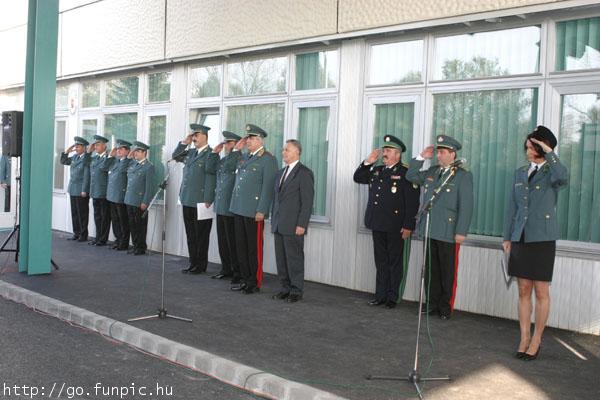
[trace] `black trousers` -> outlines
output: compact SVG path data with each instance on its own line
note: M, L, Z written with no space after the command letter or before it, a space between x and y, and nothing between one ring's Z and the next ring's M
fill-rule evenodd
M397 302L399 297L399 292L403 274L403 257L404 243L401 232L394 232L372 231L372 235L374 248L374 254L376 269L376 291L375 296L377 300Z
M94 218L95 225L96 231L96 241L102 243L106 243L108 239L110 227L111 218L110 213L110 209L108 201L104 198L93 198Z
M142 208L136 206L126 205L127 209L128 219L133 245L135 250L145 251L147 248L146 240L147 232L148 215L143 213L145 212L140 209Z
M232 216L217 215L217 226L218 244L222 267L220 274L232 275L234 280L240 280L240 270L239 266L236 246L234 217Z
M11 187L9 184L4 190L5 195L4 212L10 212L10 208L11 192Z
M255 218L251 218L238 215L234 216L236 242L238 259L240 267L241 280L251 289L256 287L260 288L262 284L262 269L264 221L256 222Z
M130 237L130 233L127 209L126 205L122 203L117 203L109 202L110 213L111 217L110 220L112 224L113 232L116 238L115 244L122 249L127 249L129 245Z
M276 232L274 234L274 243L276 260L277 272L281 285L280 292L301 295L303 294L304 282L304 235L282 235Z
M70 196L70 199L72 222L74 236L80 239L87 240L88 234L89 203L89 197L74 196Z
M183 206L183 216L186 233L190 265L198 268L202 271L206 271L208 264L208 253L210 238L210 233L212 225L212 219L202 220L197 220L197 208L193 207Z
M430 250L427 254L427 266L429 266L429 259L431 263L430 274L428 267L426 270L426 277L425 284L428 295L430 310L438 310L440 314L450 315L453 309L454 303L456 284L456 278L458 270L458 257L459 245L455 243L450 243L431 239Z

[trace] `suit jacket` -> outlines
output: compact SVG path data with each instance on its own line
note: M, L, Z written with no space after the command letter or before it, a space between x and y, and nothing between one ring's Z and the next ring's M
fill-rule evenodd
M214 201L216 180L215 169L211 166L218 161L218 155L213 153L210 146L205 147L199 154L196 148L185 150L186 144L179 143L179 144L172 154L176 161L184 163L183 175L180 190L180 200L183 205L189 207L196 207L198 203L211 203Z
M272 211L271 220L271 229L272 233L278 233L282 235L294 235L297 226L307 229L312 212L314 197L314 176L312 171L302 163L298 162L290 172L280 188L280 182L285 169L281 169L276 175L274 182Z
M455 242L454 236L457 234L466 236L470 225L474 206L473 191L473 178L472 173L462 168L457 168L454 176L449 180L447 184L439 193L430 212L430 238L437 240L451 243ZM451 171L445 172L443 176L439 176L441 169L437 164L424 171L419 171L423 164L423 160L412 159L406 174L408 180L422 186L424 190L422 205L426 204L437 190ZM422 238L425 232L426 219L423 215L418 222L418 232Z
M239 151L235 152L232 151L219 160L216 167L216 184L214 206L214 210L217 215L230 216L234 215L229 211L236 175L235 171L241 154Z
M65 153L62 152L60 162L64 165L70 166L70 178L68 190L70 196L81 196L82 191L89 194L90 188L90 171L89 167L90 161L90 157L89 153L85 153L80 156L76 154L70 157Z
M134 164L134 160L127 158L120 160L117 158L109 157L103 166L103 168L108 173L107 192L106 198L109 201L120 204L124 203L125 194L127 189L127 172L130 166Z
M125 194L124 203L127 205L138 207L143 203L149 205L155 193L155 189L153 181L155 172L153 164L147 159L140 162L133 161L127 172L127 189Z
M354 182L369 185L369 197L364 222L366 227L375 231L390 232L400 232L402 228L414 231L416 223L416 216L419 205L419 186L406 180L406 174L407 168L401 164L397 164L389 169L382 165L378 166L366 165L362 162L353 175Z
M254 156L250 157L250 153L242 156L236 156L240 158L237 167L236 178L232 194L230 207L230 211L234 214L251 218L255 217L256 213L263 213L267 218L270 209L273 193L273 186L278 168L276 157L263 149Z
M102 156L96 155L91 156L90 169L90 197L95 198L105 198L106 196L108 179L108 171L104 170L104 165L107 161L108 157L106 153Z
M566 167L562 165L554 152L545 154L546 162L529 182L528 175L529 164L516 170L507 205L503 239L518 242L523 232L525 233L525 242L553 241L559 238L556 210L556 206L559 190L566 186L568 182L568 172Z

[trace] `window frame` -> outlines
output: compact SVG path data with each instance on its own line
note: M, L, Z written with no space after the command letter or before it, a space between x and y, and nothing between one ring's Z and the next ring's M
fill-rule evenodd
M164 69L154 69L150 71L143 74L144 81L143 90L144 95L143 104L148 107L153 106L157 106L161 105L168 104L172 101L173 95L172 85L173 73L173 69L162 68ZM150 94L150 81L149 79L151 75L159 74L162 73L167 73L170 75L169 88L169 100L151 101L149 98Z
M247 55L229 59L223 63L222 78L222 86L221 99L237 99L254 98L280 96L287 96L291 93L290 82L290 68L292 52L274 52L266 54L265 53L249 56ZM257 94L243 95L229 95L229 73L228 69L229 65L246 62L251 62L260 60L275 59L277 58L282 58L286 59L286 80L284 84L285 91L281 91Z
M69 120L68 116L62 115L56 115L54 119L54 130L53 135L54 137L53 144L55 148L60 144L56 141L57 137L56 134L58 122L65 122L65 130L63 147L63 151L67 148L67 144L72 139L69 133ZM64 195L68 193L68 175L65 170L63 174L63 188L61 189L55 187L54 176L55 173L54 168L54 159L53 162L52 185L52 190L53 194L57 194Z
M105 110L106 109L137 108L138 109L146 103L143 101L146 81L144 78L144 74L140 73L129 73L129 74L110 76L105 77L102 79L101 96L101 100L100 104L102 109L104 113L108 113ZM106 103L108 91L108 82L114 80L126 79L126 78L134 77L138 79L138 85L137 102L135 103L124 104L114 105L107 105Z
M186 77L186 100L188 104L222 102L220 101L224 98L223 93L225 89L224 83L225 77L225 72L224 74L226 63L224 62L210 62L208 63L195 63L186 65L185 75ZM220 83L219 81L220 92L219 96L205 97L193 97L191 92L192 88L191 84L192 70L199 68L206 68L209 67L219 67L219 75Z
M334 93L337 94L339 90L341 71L341 47L338 45L332 45L330 46L323 46L307 47L292 53L289 68L289 75L293 78L288 78L290 87L289 92L290 96L305 96L326 95ZM329 51L336 51L338 60L337 77L336 86L332 88L311 89L301 90L296 89L296 58L298 55L322 52L326 52Z

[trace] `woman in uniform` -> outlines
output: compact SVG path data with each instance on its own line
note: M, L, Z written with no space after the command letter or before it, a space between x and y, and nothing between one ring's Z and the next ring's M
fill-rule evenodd
M508 201L503 239L503 250L510 254L508 271L511 276L517 277L519 293L518 309L521 337L515 357L527 361L535 360L539 354L543 331L548 318L550 305L549 288L552 278L558 232L556 205L559 190L568 183L568 171L560 162L553 150L557 144L557 139L549 129L539 125L525 140L524 147L529 164L516 170L511 195ZM535 326L533 337L531 333L531 316L533 309L531 296L535 291Z

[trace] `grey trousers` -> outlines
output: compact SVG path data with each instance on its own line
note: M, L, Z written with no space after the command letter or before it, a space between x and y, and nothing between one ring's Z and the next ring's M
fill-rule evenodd
M286 293L302 295L304 284L304 236L294 235L282 235L278 233L274 233L274 240L277 269L278 276L281 284L281 292Z

